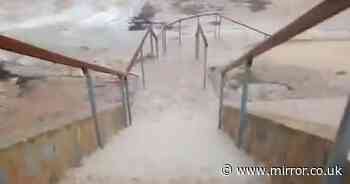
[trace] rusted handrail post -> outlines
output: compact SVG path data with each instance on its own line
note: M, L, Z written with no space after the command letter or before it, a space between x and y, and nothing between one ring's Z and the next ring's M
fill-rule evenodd
M159 40L156 36L156 56L159 61L159 54L160 56L159 51Z
M167 51L167 25L165 25L163 30L162 33L162 41L163 55L165 55Z
M145 75L144 64L144 60L143 49L141 49L140 54L139 60L141 68L142 83L144 90L146 87Z
M124 77L123 80L125 91L125 99L127 111L128 117L128 125L131 126L132 124L131 106L130 103L130 96L129 85L128 78L126 77Z
M128 114L126 105L126 101L125 88L124 82L122 77L119 77L120 83L120 89L122 100L121 98L122 102L123 111L122 115L123 117L122 116L123 120L121 120L125 123L125 127L128 127Z
M218 40L217 39L217 34L218 24L217 26L218 20L218 15L215 15L217 16L213 16L215 17L214 24L214 39Z
M203 89L206 89L207 83L207 68L208 52L208 46L204 46L204 56L203 71L204 71L203 74Z
M151 35L151 37L153 37L155 41L156 56L158 60L159 58L159 40L153 29L153 28L150 29Z
M200 37L199 32L199 24L197 24L197 30L195 36L195 59L197 60L199 59L199 55L200 47L199 49L200 42L199 35Z
M154 56L154 45L152 33L149 35L150 39L150 51L151 53L150 52L151 56ZM149 31L152 32L152 27L150 24Z
M82 70L86 78L86 82L88 90L88 94L91 108L92 115L94 120L95 131L96 135L97 143L100 148L103 148L104 146L102 140L101 129L100 129L98 120L97 116L97 112L96 101L93 82L89 71L87 68L82 68Z
M219 121L218 128L221 129L223 128L223 119L224 121L223 116L224 116L223 111L224 92L225 82L225 74L222 72L220 72L220 78L219 95Z
M219 20L218 25L219 23L218 28L218 40L221 40L222 38L222 32L221 28L222 24L222 18L223 17L219 16Z
M204 56L203 69L203 88L206 89L207 75L207 67L208 51L208 41L206 37L203 29L201 25L202 24L198 24L198 26L196 36L196 41L201 39L199 38L200 36L203 40L204 48L203 47L204 52ZM198 42L198 46L197 48L196 46L196 54L200 54L199 53L199 49L197 51L197 49L199 46L199 40ZM198 53L197 52L198 51Z
M179 34L178 32L179 36L179 44L181 47L182 43L182 21L179 21Z
M245 68L245 72L243 81L242 90L240 109L240 125L238 135L238 144L237 144L239 148L241 147L243 142L245 130L248 125L248 114L247 110L248 96L248 90L249 80L251 72L251 67L253 62L253 58L249 58L249 59L246 63Z

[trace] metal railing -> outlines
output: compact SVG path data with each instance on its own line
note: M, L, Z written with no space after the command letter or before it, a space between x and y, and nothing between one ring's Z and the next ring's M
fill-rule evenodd
M169 23L163 25L161 31L160 30L162 41L162 48L164 55L167 51L167 31L172 28L175 24L178 24L179 29L178 34L179 45L183 44L182 43L182 24L183 22L188 20L197 19L197 24L200 23L200 18L203 17L210 17L210 16L215 18L216 28L214 32L214 34L215 38L219 39L222 37L221 28L223 20L226 20L232 23L236 24L249 30L253 31L266 37L268 37L272 35L270 34L253 27L243 23L216 12L213 13L207 13L199 14L178 19Z
M102 139L102 135L100 126L98 121L97 114L96 95L94 89L94 82L90 73L92 71L108 74L118 77L121 82L121 88L122 104L125 116L123 118L125 122L125 127L132 125L132 120L130 103L129 80L128 80L130 76L138 76L130 72L131 70L137 62L141 63L142 73L142 78L144 88L145 86L145 81L143 61L144 60L143 49L147 38L150 37L150 52L153 57L156 50L157 59L159 56L159 46L158 39L151 25L150 25L147 30L140 44L127 67L126 71L115 70L110 68L86 62L44 49L12 38L6 36L0 35L0 49L15 53L22 55L31 57L39 59L44 62L51 62L55 64L59 64L75 68L81 69L86 79L86 83L88 90L88 95L91 108L91 112L93 117L97 142L99 147L103 148L104 144Z
M125 72L86 62L59 54L54 52L49 51L35 46L15 39L0 35L0 49L27 56L40 59L45 62L50 62L67 66L75 68L81 69L86 79L87 89L88 87L88 93L91 109L92 114L94 121L95 130L97 142L99 147L103 149L103 142L100 128L97 116L97 110L95 93L94 88L94 83L90 74L90 71L93 71L112 75L117 77L120 79L126 78L129 75L135 75ZM126 103L123 98L123 106L127 106L124 103Z
M228 72L240 66L245 66L245 79L243 83L242 92L240 112L240 126L238 136L238 146L241 147L244 132L248 122L247 108L248 94L248 78L253 62L254 58L279 45L286 42L301 33L336 15L350 7L350 0L324 0L323 2L313 8L293 22L262 42L239 58L231 62L221 69L220 83L219 116L219 129L221 129L223 125L223 96L225 84L225 77ZM336 165L345 167L350 147L350 140L346 140L350 138L350 100L348 100L348 104L345 110L344 115L337 137L334 149L330 155L327 167L333 167ZM325 178L325 183L339 184L343 183L343 176L329 176Z
M157 36L155 32L154 31L152 24L150 24L147 29L147 30L135 52L131 59L128 66L127 67L126 71L129 73L136 64L140 63L142 83L144 90L146 87L145 71L144 64L145 59L144 48L147 40L149 37L150 43L150 54L153 58L155 55L158 60L159 58L159 41ZM129 94L125 93L123 95L127 101L127 108L126 106L128 117L128 125L132 125L132 118L130 105L129 100ZM129 85L127 76L126 75L123 79L123 83L127 90Z
M197 20L197 29L195 35L195 59L199 61L200 42L200 38L202 38L204 46L203 50L204 50L203 74L203 88L206 89L207 79L207 69L208 49L209 43L206 35L200 22L200 18L203 17L213 16L215 19L215 24L214 39L221 39L222 35L221 31L222 21L225 20L243 27L249 30L253 31L266 37L272 36L271 35L258 29L228 17L220 14L220 13L215 12L213 13L207 13L199 14L178 19L169 23L165 23L162 27L161 32L160 30L160 35L162 39L162 46L163 54L166 54L167 50L167 31L173 27L174 25L178 24L178 40L180 47L182 44L182 23L185 21L195 19Z

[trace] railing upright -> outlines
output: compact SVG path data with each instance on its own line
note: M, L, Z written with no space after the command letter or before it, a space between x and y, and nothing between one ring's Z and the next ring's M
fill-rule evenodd
M200 36L203 40L203 41L204 49L203 47L204 52L203 71L203 88L206 89L207 77L207 68L208 50L208 41L206 37L203 29L200 23L197 25L196 40L196 46L195 50L196 54L196 58L197 60L199 59L200 43Z
M123 83L125 84L123 84L125 92L125 99L127 112L128 118L128 125L131 126L132 124L132 118L131 111L130 98L129 83L128 79L129 78L125 77L123 79Z
M125 127L128 127L129 125L129 120L127 107L126 102L126 97L125 90L124 79L121 77L119 77L120 81L121 81L120 85L120 89L122 100L123 114L122 112L123 118L123 122L125 123Z
M221 28L222 24L222 18L223 17L219 16L218 29L218 40L221 40L222 38L222 32Z
M218 127L219 129L223 129L223 116L224 118L223 109L224 94L225 80L225 75L224 73L220 73L220 77L219 96L219 123Z
M149 36L150 42L150 52L151 56L154 56L154 44L153 37L154 39L153 35L151 35ZM150 24L149 30L151 33L152 27Z
M162 32L162 41L163 55L165 55L167 51L167 28L168 30L167 25L165 25Z
M141 68L142 84L144 89L146 88L145 71L144 66L144 60L143 49L141 49L139 57L140 66Z
M242 87L242 91L240 107L240 123L238 135L238 144L237 144L239 148L242 146L243 141L245 132L248 125L248 114L247 110L248 96L249 79L251 75L251 68L253 61L252 57L251 59L250 57L249 60L244 67L244 77Z
M155 41L155 46L156 54L156 58L159 59L159 54L160 56L159 51L159 40L152 27L150 27L150 33L151 35L149 36L153 37L153 38Z
M203 74L203 88L206 89L207 85L207 69L208 63L207 65L208 61L208 46L205 46L204 49L204 56L203 71L204 71Z
M104 147L102 139L102 133L99 124L97 114L96 97L94 89L94 85L89 70L85 68L82 69L82 70L85 76L88 90L88 95L90 103L92 115L94 122L96 137L98 146L102 149Z
M179 24L179 34L178 32L179 36L178 35L179 39L178 37L179 40L179 44L181 47L182 43L182 22L180 19Z
M200 42L199 35L200 37L199 33L199 29L198 31L199 25L198 27L199 23L197 26L197 31L195 35L195 59L198 60L199 60L199 56L200 48L199 49Z
M215 18L214 23L214 39L218 40L217 39L217 35L218 27L217 22L218 24L218 15L215 15L214 18Z

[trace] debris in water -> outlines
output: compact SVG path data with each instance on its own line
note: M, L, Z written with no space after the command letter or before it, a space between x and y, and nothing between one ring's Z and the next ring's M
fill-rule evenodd
M247 5L252 12L259 12L267 9L267 6L272 4L272 2L268 0L231 0L231 2L238 4L240 4Z
M46 77L38 76L18 76L18 78L16 82L16 84L20 90L20 91L17 96L18 97L23 97L25 93L26 93L30 92L33 88L32 84L31 86L30 83L31 81L40 80L46 79L44 78Z
M154 17L157 12L156 8L154 8L148 1L143 7L139 15L135 17L133 17L129 23L129 31L134 31L145 30L147 25L152 23L151 19Z
M81 46L80 49L86 51L90 50L91 49L87 46Z
M343 71L338 71L337 70L336 75L340 76L348 74L347 73L347 71L341 70Z
M12 74L11 72L6 70L4 67L4 63L2 62L0 62L0 81L3 80L9 80L11 78L17 77L17 76L16 74Z

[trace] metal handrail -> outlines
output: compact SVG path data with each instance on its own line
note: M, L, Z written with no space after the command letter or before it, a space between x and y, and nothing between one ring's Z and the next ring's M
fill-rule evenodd
M92 115L94 122L96 138L97 143L100 148L104 147L103 135L101 130L97 116L97 112L96 97L94 89L94 85L93 80L90 74L90 70L93 71L113 75L119 77L119 79L126 79L130 75L128 72L124 72L98 65L89 63L47 50L15 39L0 35L0 49L23 55L32 57L40 59L44 62L50 62L67 66L81 69L86 79L86 83L88 91L88 94L91 110ZM121 87L123 95L123 107L128 107L128 109L124 108L125 116L130 120L130 107L128 99L128 90L127 86L122 85ZM126 126L128 125L126 121Z
M220 18L221 16L222 18L232 22L239 25L249 29L256 32L268 37L272 36L271 34L267 33L255 28L241 22L235 20L229 17L219 14Z
M179 24L179 43L181 46L182 42L182 22L187 20L196 19L197 19L197 24L201 23L200 22L200 17L209 16L214 16L216 17L216 21L218 21L217 18L220 18L218 26L218 32L216 28L215 32L215 38L217 38L217 33L219 36L218 35L219 39L221 34L221 29L222 19L224 19L239 25L255 32L263 35L266 37L272 36L271 35L258 29L228 17L220 14L220 13L215 12L213 13L206 13L194 15L178 19L169 23L164 23L159 34L162 38L162 43L163 53L166 53L167 49L167 30L172 26L177 23Z
M140 43L132 57L126 69L126 71L128 74L137 63L140 63L141 69L141 74L143 87L145 88L146 84L145 79L144 58L144 48L147 38L151 39L150 40L150 43L151 55L154 56L154 48L155 46L156 54L157 59L159 56L159 41L153 29L152 24L150 24ZM123 100L124 98L125 102L123 105L126 110L128 120L127 118L128 125L132 125L131 106L130 108L129 92L128 94L129 88L129 82L127 76L126 76L122 78L122 85L123 85L125 89L124 88L122 92ZM154 42L155 40L155 44L154 46Z
M158 51L159 49L157 45L158 45L158 38L155 33L151 25L150 25L147 30L141 41L134 54L126 70L128 72L130 72L132 68L133 68L137 61L137 60L141 53L143 53L143 48L145 44L146 39L150 36L151 44L151 54L155 54L153 52L154 45L152 44L153 42L153 38L156 42L156 53L158 57L159 55Z
M237 67L247 62L250 58L254 58L281 44L291 39L297 35L315 26L329 18L341 12L346 9L350 6L350 1L346 0L325 0L325 1L316 6L287 26L271 36L271 37L262 42L238 59L233 61L225 67L222 71L224 74L232 69Z
M275 47L291 39L297 35L315 26L329 18L334 16L339 13L347 9L350 5L350 1L346 0L326 0L321 3L310 10L293 22L273 35L262 42L239 58L231 62L220 70L221 75L220 86L219 114L219 128L222 128L223 120L223 89L225 85L225 76L227 72L245 64L248 72L253 63L253 59L258 56ZM247 102L246 98L241 105L241 109L246 109L245 107ZM241 112L241 116L245 116L245 112ZM246 95L243 93L242 97Z
M248 118L247 110L248 94L248 79L250 71L254 58L262 54L279 45L284 43L303 32L334 16L350 7L350 0L325 0L291 23L259 44L239 58L231 62L220 70L221 76L220 82L219 113L219 129L223 128L223 100L225 81L225 75L230 71L240 66L245 65L245 80L242 89L243 90L242 94L240 112L240 122L238 136L238 147L242 146L242 141L247 128ZM344 112L344 116L339 130L338 131L337 138L334 149L329 156L327 166L329 168L336 166L334 165L344 166L346 162L350 147L349 139L350 135L349 121L350 113L350 101L348 100L347 106ZM326 176L324 182L324 183L335 184L343 183L343 176L339 175L340 176Z
M45 62L50 62L67 66L81 69L86 79L86 83L88 90L88 94L91 108L92 118L93 116L97 142L99 147L103 148L104 145L103 140L103 136L99 124L97 116L97 112L96 97L94 89L94 85L93 80L89 71L93 71L113 75L119 77L120 80L122 80L121 87L123 109L124 109L126 119L125 120L126 126L131 125L132 120L131 115L129 96L128 80L128 76L131 75L136 76L135 74L129 73L130 70L124 71L126 72L116 70L99 65L93 64L69 57L26 43L6 36L0 35L0 49L27 56L40 59ZM154 37L155 33L151 31L147 33L151 33L152 37Z
M119 77L128 75L126 74L128 73L116 70L115 70L102 66L81 61L80 60L69 57L43 49L38 47L18 40L8 37L1 35L0 36L0 49L6 50L12 52L19 54L36 58L41 59L41 60L46 62L48 61L56 64L60 64L68 66L75 68L92 70L98 72L114 75L118 76Z
M128 67L127 67L126 71L130 71L134 66L135 65L140 54L143 49L144 45L145 42L148 37L149 33L150 35L150 30L148 29L142 39L141 42L137 48L130 62L129 63Z
M132 57L126 70L128 72L130 72L132 69L137 63L138 61L141 65L141 69L142 77L143 87L145 87L145 82L144 65L143 61L144 61L144 48L147 38L150 38L150 43L151 55L154 56L154 48L155 46L156 53L156 57L159 58L159 41L157 36L153 29L152 25L149 25L149 26L140 43ZM154 42L155 40L155 44L154 46Z
M180 18L169 23L163 25L161 31L161 33L167 29L168 28L177 23L180 23L184 21L193 19L197 19L201 17L210 16L218 16L229 21L239 25L246 28L263 35L266 36L271 36L271 34L265 32L253 27L248 25L241 22L228 17L228 16L223 15L217 12L213 12L215 13L204 13L190 16L186 17Z

